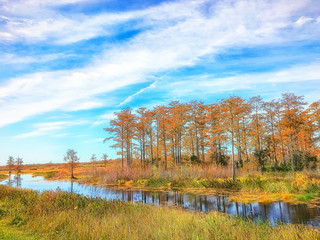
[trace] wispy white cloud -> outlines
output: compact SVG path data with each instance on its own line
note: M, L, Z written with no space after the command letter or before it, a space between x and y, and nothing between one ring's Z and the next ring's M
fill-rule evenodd
M44 63L56 60L58 59L58 60L70 57L74 57L74 55L61 53L51 54L46 54L38 56L24 56L18 55L11 53L2 53L0 52L1 57L0 59L0 63L5 64L23 64L40 63Z
M201 18L205 17L209 22L214 19L216 30L221 30L225 28L234 28L235 31L239 26L243 27L237 31L256 30L261 36L274 32L275 28L281 28L286 26L291 23L290 15L301 9L311 3L307 0L301 0L293 1L283 0L272 2L240 1L219 1L211 7L208 14L204 17L202 11L204 4L213 4L208 0L204 1L181 1L166 3L159 6L151 7L147 9L120 13L99 13L95 15L73 14L65 15L56 11L56 6L72 2L73 1L59 1L53 4L54 1L8 1L4 4L2 18L5 19L0 36L4 40L9 41L20 41L20 40L32 42L42 41L50 39L51 43L62 44L67 44L100 36L116 35L119 24L134 20L140 20L136 23L130 23L131 28L144 27L144 26L157 28L166 26L192 19L202 21ZM310 17L303 16L295 23L300 26L310 20ZM320 7L314 4L315 9ZM207 24L201 26L205 28Z
M37 124L35 127L37 128L36 130L18 135L17 134L16 138L25 138L41 136L46 135L52 135L55 137L59 137L67 135L69 133L54 133L60 130L65 129L65 128L74 126L79 125L83 125L88 123L87 121L79 120L75 121L65 121L49 122Z
M316 84L320 82L320 62L317 62L306 65L295 66L273 72L265 72L246 74L236 74L232 76L219 78L209 74L194 75L173 82L168 79L160 85L157 90L165 94L167 98L172 99L179 98L181 99L196 95L195 93L200 93L202 94L198 97L213 96L218 93L230 93L241 90L256 90L256 92L260 92L259 90L263 89L267 85L271 86L274 84L278 86L283 83L288 83L315 84L312 88L316 91L320 91L320 84ZM316 101L319 99L319 95L314 94L307 97L309 101ZM151 92L147 93L152 95L155 93Z
M98 117L98 118L93 124L93 126L95 126L103 124L107 124L111 120L115 118L115 114L112 112L108 112L104 114Z
M300 27L305 24L314 20L312 19L314 18L308 17L303 16L299 18L295 23L296 26L299 27Z
M136 96L144 92L149 89L155 88L157 83L157 81L156 81L152 83L148 86L142 89L135 93L136 94L131 95L118 105L121 106L122 106L128 103Z
M108 45L103 52L83 68L35 73L9 79L0 85L0 126L20 121L31 116L55 110L74 111L82 109L90 109L103 106L105 102L97 96L101 94L109 93L129 85L150 81L147 76L186 66L196 65L200 58L209 54L214 55L228 48L235 47L243 47L290 42L296 40L318 38L320 34L320 26L304 29L303 25L298 29L290 27L296 22L295 14L314 2L305 0L293 1L281 1L261 2L253 1L220 1L210 5L211 1L181 1L169 3L143 10L121 13L100 13L92 16L78 15L63 16L52 9L50 4L28 1L23 6L30 4L35 7L29 11L28 17L18 11L22 7L7 1L5 5L6 23L0 36L11 35L6 41L42 41L50 39L59 44L65 44L108 34L109 26L116 26L120 23L131 20L140 20L137 25L146 29L128 41L116 44ZM218 85L224 80L217 80L212 83ZM308 34L296 34L304 30ZM204 4L209 6L204 13ZM241 87L233 83L233 87ZM46 10L41 13L42 7ZM36 13L33 18L32 11Z

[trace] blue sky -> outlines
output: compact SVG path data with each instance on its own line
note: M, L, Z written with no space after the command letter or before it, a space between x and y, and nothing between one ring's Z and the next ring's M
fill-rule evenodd
M62 162L66 150L73 147L79 154L81 161L88 161L91 155L96 154L99 158L105 152L112 158L116 157L115 151L101 142L107 136L103 129L113 117L113 112L128 106L134 109L140 107L150 107L176 100L183 102L196 99L211 103L234 94L245 98L260 95L265 99L279 98L283 92L292 92L298 95L304 95L308 102L319 100L320 86L320 0L272 0L268 1L242 0L147 1L139 0L1 0L0 6L0 165L4 165L9 155L22 157L26 163Z

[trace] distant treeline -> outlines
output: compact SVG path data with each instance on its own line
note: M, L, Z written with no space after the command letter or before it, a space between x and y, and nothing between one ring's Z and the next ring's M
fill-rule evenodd
M122 159L122 167L126 159L127 166L131 166L133 158L139 159L142 165L153 164L157 166L162 165L167 169L168 163L178 165L184 162L202 162L215 163L219 165L227 165L230 158L234 167L242 167L247 164L254 164L264 169L267 165L275 168L286 166L291 169L300 170L305 167L310 168L315 166L319 150L320 120L320 100L307 106L303 96L297 96L291 93L286 93L278 100L265 101L259 96L246 99L236 96L229 97L212 104L205 104L199 101L193 101L186 103L174 101L165 106L156 106L152 109L140 108L135 112L127 108L115 113L115 119L111 120L110 127L105 129L110 137L105 140L113 140L115 144L111 146L118 149Z

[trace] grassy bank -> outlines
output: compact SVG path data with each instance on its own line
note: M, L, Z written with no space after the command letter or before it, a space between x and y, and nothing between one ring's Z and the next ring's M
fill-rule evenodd
M32 174L34 177L38 176L42 176L43 178L49 180L47 179L51 179L55 177L59 172L60 171L47 171L45 172L36 172Z
M273 227L266 223L255 223L243 220L219 213L211 213L207 214L188 212L183 210L149 206L115 201L110 202L98 199L88 199L77 195L58 192L46 192L42 194L28 190L20 190L8 187L0 186L0 239L315 239L320 238L319 232L311 227L299 225L281 225Z
M126 168L122 169L119 161L111 161L105 166L102 164L80 164L75 170L76 181L86 184L103 185L115 185L119 187L132 188L155 189L162 189L166 190L175 189L182 191L208 195L212 194L216 191L232 191L232 196L230 200L250 203L251 202L263 202L267 203L281 200L293 203L302 203L313 204L316 200L320 198L320 187L319 170L299 172L262 172L252 169L239 169L237 172L238 178L234 181L230 178L231 172L231 167L219 167L212 165L183 165L179 167L170 167L166 172L163 168L149 167L142 168L135 163L131 168ZM66 180L70 179L70 172L65 165L51 165L46 164L24 170L25 173L31 173L35 176L42 176L46 179L59 180Z
M0 174L0 181L7 179L9 176L5 174Z
M230 177L230 169L225 167L185 166L178 168L173 168L166 171L162 169L152 168L147 168L143 169L138 167L122 169L114 166L107 168L90 169L90 167L87 168L87 172L83 172L79 180L83 183L100 185L109 184L114 184L120 187L132 188L157 189L178 189L181 191L192 192L200 194L211 194L215 191L231 191L234 196L230 199L234 201L257 202L271 202L280 200L295 203L311 203L320 197L320 185L319 172L315 171L293 172L271 172L263 173L256 171L238 171L238 176L234 182Z

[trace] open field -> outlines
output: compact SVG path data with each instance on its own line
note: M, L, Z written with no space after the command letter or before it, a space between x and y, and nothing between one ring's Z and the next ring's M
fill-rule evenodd
M250 221L246 221L223 214L214 212L208 214L189 212L177 209L149 206L118 201L108 201L97 199L90 199L72 194L57 192L46 192L42 194L28 190L20 190L0 185L0 238L5 239L315 239L320 238L319 231L311 227L299 225L280 225L273 227L266 223L254 223Z

